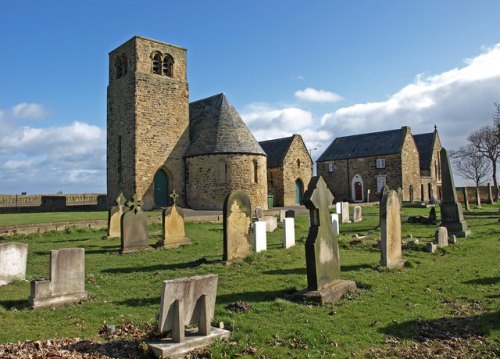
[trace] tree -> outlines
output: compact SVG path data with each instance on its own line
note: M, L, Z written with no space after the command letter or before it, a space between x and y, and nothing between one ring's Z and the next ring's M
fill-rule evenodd
M491 167L489 159L477 151L475 145L470 144L461 147L457 150L449 152L457 171L463 178L473 181L477 188L484 182L491 170Z

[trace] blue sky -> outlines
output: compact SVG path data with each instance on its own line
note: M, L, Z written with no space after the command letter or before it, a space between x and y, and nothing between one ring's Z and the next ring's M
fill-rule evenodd
M411 126L415 133L430 132L437 123L443 144L450 149L462 144L469 132L491 122L494 101L500 102L500 1L203 1L45 1L1 2L0 27L3 43L0 60L0 193L106 192L105 159L106 89L108 78L108 52L136 34L188 48L188 77L191 101L224 91L259 141L300 132L316 158L336 136Z

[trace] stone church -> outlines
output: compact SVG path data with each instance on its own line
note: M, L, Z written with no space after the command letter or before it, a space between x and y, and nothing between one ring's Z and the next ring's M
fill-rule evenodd
M267 208L268 200L267 155L224 94L220 94L201 100L189 103L189 89L186 74L186 49L143 37L136 36L109 53L109 83L107 91L107 176L108 202L111 206L121 190L128 199L135 194L142 199L145 210L170 205L170 193L175 190L178 195L177 203L182 206L197 209L221 209L225 198L232 190L242 190L249 196L253 207ZM301 190L308 184L308 178ZM289 180L295 182L295 177Z

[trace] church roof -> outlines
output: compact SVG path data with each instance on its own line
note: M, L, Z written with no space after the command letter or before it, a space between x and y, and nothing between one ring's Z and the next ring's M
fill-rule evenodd
M293 140L293 136L289 137L281 138L259 142L260 145L263 149L267 155L267 167L278 167L282 165L287 152Z
M402 129L391 130L371 133L340 137L336 138L317 160L319 162L323 161L347 159L391 154L400 153L405 136Z
M266 154L225 95L223 93L190 103L190 145L185 154L185 157L210 154L233 153L239 153L264 155Z
M435 132L430 132L432 133L428 133L413 135L419 153L420 163L420 169L425 170L430 170L433 150L435 137Z

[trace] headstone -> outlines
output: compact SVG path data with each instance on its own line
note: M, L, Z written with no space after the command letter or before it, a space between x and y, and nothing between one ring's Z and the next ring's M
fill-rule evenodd
M342 213L341 211L342 217L342 223L351 223L350 218L349 206L349 202L342 202Z
M288 209L285 213L285 217L288 218L295 218L295 211L291 209L289 211Z
M435 239L439 247L444 247L448 246L448 232L446 227L440 227L436 230L435 235Z
M401 210L403 206L403 192L401 187L399 187L397 188L397 192L400 208Z
M339 224L339 215L337 214L330 214L330 220L334 234L338 236L339 234L340 225Z
M370 201L370 193L371 193L370 189L367 189L367 197L366 202L369 203Z
M160 310L158 314L158 327L162 340L147 343L157 357L165 358L176 357L182 357L190 351L207 346L212 340L225 338L229 337L229 331L211 326L211 322L214 316L218 277L215 273L210 275L197 276L164 281L161 296ZM197 324L197 331L186 335L185 327ZM170 337L165 337L166 333L170 333Z
M446 149L442 148L440 152L442 167L441 165L442 179L442 189L441 212L441 218L442 222L441 225L447 228L449 235L454 234L459 237L466 237L470 232L464 219L461 206L458 202L454 182L450 161Z
M255 210L255 215L257 219L262 219L264 215L263 210L262 208L257 207Z
M148 223L147 218L141 208L142 201L138 199L136 195L134 195L133 200L128 202L129 210L124 213L121 218L121 253L125 253L140 250L150 249L148 241L149 237L148 232Z
M329 207L334 198L321 176L316 176L311 178L303 202L310 211L310 218L311 224L306 242L306 258L307 280L308 285L307 289L295 294L296 297L313 301L323 304L323 303L340 299L347 291L356 291L356 284L352 281L341 280L340 275L340 263L338 237L333 233L331 225L329 222Z
M381 193L380 194L380 202L382 202L383 196L390 190L387 184L385 184L382 189Z
M449 244L456 245L457 243L457 239L455 235L451 235L449 238Z
M433 223L437 222L437 217L435 207L431 207L428 218L429 222Z
M466 211L469 211L470 209L468 194L467 186L463 188L464 205Z
M284 248L289 248L295 245L295 219L289 217L284 219Z
M269 232L274 232L278 226L278 222L276 217L274 216L264 216L262 220L266 223L266 231Z
M242 258L246 257L252 253L251 213L251 205L249 197L243 191L235 191L226 197L224 204L223 215L224 239L224 247L223 260L225 261L237 258Z
M266 222L262 221L257 221L253 223L254 229L254 245L253 249L256 253L267 250L267 245Z
M436 204L436 199L434 195L434 187L431 183L429 186L430 193L429 194L429 203L432 204Z
M108 213L108 225L107 238L121 238L120 228L120 224L121 216L129 209L125 206L126 202L126 199L122 192L121 192L116 200L116 206L111 207Z
M492 204L494 203L492 191L492 187L490 183L488 181L487 185L488 191L488 197L487 202L488 204Z
M437 245L433 243L429 242L427 243L426 244L426 251L431 253L435 253L437 249Z
M342 212L342 202L338 202L335 204L336 212L337 214L341 214Z
M480 191L479 187L476 186L476 204L477 208L482 208L480 195Z
M354 207L353 218L353 222L358 222L362 221L362 207L360 206L356 206Z
M171 196L173 202L173 206L163 209L162 214L162 222L163 226L162 239L159 244L161 246L167 248L175 248L184 245L191 244L192 242L190 238L186 237L185 230L184 214L181 208L176 206L176 202L177 196L174 190Z
M286 216L286 211L284 210L280 210L279 213L279 221L282 222L283 222L283 221Z
M384 215L385 207L383 204L384 197L388 192L390 190L387 184L385 184L382 189L381 193L380 194L380 201L379 220L379 227L381 226L382 216Z
M28 246L27 244L12 242L0 243L0 287L16 280L24 280L26 272L28 250Z
M390 190L384 197L382 201L384 208L383 214L381 217L381 265L390 268L400 267L404 265L404 261L402 258L401 222L399 197L396 191Z
M87 293L85 290L85 250L82 248L64 248L66 249L51 250L50 257L50 279L33 280L31 283L31 293L28 300L30 305L34 308L60 305L66 303L78 301L87 298Z

